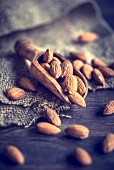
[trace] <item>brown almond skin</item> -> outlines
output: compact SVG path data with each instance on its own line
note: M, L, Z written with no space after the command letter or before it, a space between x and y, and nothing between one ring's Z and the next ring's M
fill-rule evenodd
M68 97L72 103L79 105L79 106L86 107L86 103L84 99L79 93L75 92L75 94L68 94Z
M25 77L21 77L19 82L20 86L27 90L35 92L37 89L35 85L27 78Z
M53 60L51 61L57 61L60 65L61 63L61 62L57 57L53 57Z
M78 76L76 76L77 80L77 91L82 97L84 95L86 91L86 87L83 81L82 82L82 78L81 80Z
M114 100L110 100L105 106L103 113L105 115L110 115L114 113Z
M93 164L91 163L93 162L91 157L89 153L84 149L80 147L76 147L78 148L75 148L75 157L76 159L81 165L86 166Z
M61 131L61 129L57 127L56 126L49 123L43 122L41 122L37 124L37 128L38 132L43 133L41 134L52 135L56 135L60 133Z
M51 62L50 66L50 70L49 71L53 78L54 77L56 79L57 79L61 76L62 70L61 69L61 65L56 61L52 61L54 62Z
M104 76L105 77L109 78L114 76L114 72L111 68L107 67L101 67L103 66L99 67L99 69L102 73Z
M109 153L113 151L114 149L114 134L109 133L107 134L106 135L103 141L103 152L105 153Z
M63 78L68 75L71 74L73 74L73 68L72 64L69 60L65 60L61 65L61 71L62 69L61 77Z
M61 121L59 117L60 116L58 116L56 111L48 107L46 109L47 117L48 121L56 126L61 126Z
M105 82L106 84L105 79L103 75L100 70L99 70L95 68L94 70L93 68L93 76L97 83L103 86L105 86Z
M8 158L10 160L15 163L22 165L25 163L25 159L22 153L17 147L13 146L7 146L5 150L5 154Z
M41 66L48 72L49 72L50 66L48 63L40 63Z
M84 42L92 42L98 39L98 35L96 33L92 32L87 32L83 33L80 37L79 35L79 41Z
M71 74L70 74L66 76L65 75L64 82L65 88L69 94L74 94L77 90L77 80L76 76L75 76Z
M97 58L94 58L92 61L92 66L94 67L98 67L103 66L104 67L108 65L102 60Z
M88 138L89 134L89 130L86 126L80 125L72 125L68 127L65 129L65 131L68 135L73 137L76 138L83 139Z
M70 59L78 59L84 62L88 62L88 58L86 54L87 53L81 52L70 52Z
M15 87L14 87L7 89L6 94L7 92L7 97L13 100L19 100L24 98L25 96L25 91L23 89Z
M93 67L91 65L87 64L85 64L82 68L82 72L87 79L90 80L92 77Z
M52 61L53 57L53 50L51 49L47 49L44 54L43 57L43 62L46 63L50 63Z
M75 70L73 71L78 70L80 71L80 70L84 65L83 61L79 60L74 60L72 64L73 64L73 68Z

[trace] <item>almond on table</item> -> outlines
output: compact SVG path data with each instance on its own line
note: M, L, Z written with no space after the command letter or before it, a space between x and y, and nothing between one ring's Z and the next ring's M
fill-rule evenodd
M70 74L66 76L65 75L64 82L65 88L69 94L74 94L77 90L77 80L76 76L75 76L71 74Z
M108 65L102 60L97 58L94 58L92 61L92 66L94 67L98 67L103 66L104 67Z
M114 77L114 70L110 69L112 68L100 66L99 69L102 73L104 76L104 77L111 78L109 77Z
M110 100L105 106L103 113L105 115L110 115L114 113L114 100Z
M19 83L21 86L22 87L27 90L32 91L36 91L37 89L35 85L27 78L25 77L21 77Z
M8 158L10 160L13 162L21 165L25 163L25 159L22 153L17 147L13 146L7 146L5 150L5 154Z
M87 58L86 52L70 52L70 59L74 59L74 60L78 59L84 62L87 62L88 60L88 56Z
M80 125L76 124L78 125L72 125L66 128L65 131L68 135L73 137L76 138L83 139L88 138L89 134L89 130L86 126Z
M79 41L84 42L92 42L98 39L99 38L98 34L97 34L93 32L87 32L83 33L83 34L79 36Z
M25 91L23 89L15 87L14 87L7 89L6 94L7 92L7 97L13 100L19 100L24 98L25 96Z

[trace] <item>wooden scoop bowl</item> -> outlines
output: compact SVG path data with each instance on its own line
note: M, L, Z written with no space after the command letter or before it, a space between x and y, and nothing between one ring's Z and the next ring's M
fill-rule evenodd
M31 63L31 65L29 69L34 78L42 84L48 89L62 100L66 102L70 102L67 96L67 95L64 94L62 89L60 85L45 69L40 65L39 61L42 56L43 56L44 52L44 51L39 50L38 48L29 41L25 39L19 39L21 40L17 40L15 44L15 50L17 54L18 54L25 59L29 60ZM88 92L88 87L86 78L84 77L82 73L77 70L77 76L78 76L82 79L86 86L86 92L83 97L85 98ZM67 60L63 56L58 53L54 53L54 56L58 58L58 59L62 61Z

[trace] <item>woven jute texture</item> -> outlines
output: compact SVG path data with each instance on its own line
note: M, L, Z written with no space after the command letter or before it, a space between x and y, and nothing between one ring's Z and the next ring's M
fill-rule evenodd
M44 11L48 8L43 7L44 12L47 12L47 15L42 22L37 23L35 18L35 25L31 19L31 27L29 28L30 24L29 19L25 22L19 25L18 16L16 21L12 16L10 21L9 30L8 29L8 25L6 30L2 31L1 35L0 42L0 103L0 126L6 127L12 124L21 126L28 127L40 117L45 115L44 109L46 105L57 110L60 115L65 110L69 109L69 105L66 103L64 103L48 90L45 88L32 77L25 66L25 64L20 57L16 55L13 48L16 40L20 38L27 38L35 44L40 48L46 49L51 47L55 51L59 52L66 56L69 51L90 51L90 57L97 56L95 57L101 58L109 64L114 62L113 58L114 54L113 50L114 36L112 31L104 21L101 16L99 9L96 4L92 1L76 1L71 0L69 7L65 0L60 3L56 3L52 5L52 1L49 0L48 9L52 9L50 10ZM30 92L26 91L26 95L24 99L18 101L14 101L10 100L6 97L6 89L10 87L20 87L18 83L20 76L25 76L35 83L37 87L37 92ZM97 33L100 38L96 41L92 43L85 44L81 44L77 42L77 37L82 33L88 31L92 31ZM114 77L106 80L106 88L114 88ZM89 82L89 88L93 90L93 89L97 89L102 88L93 82ZM45 6L48 1L44 1L40 4ZM43 11L41 11L42 15L36 17L40 21L42 17L39 19L40 16L43 16ZM11 31L16 31L4 36L2 35L10 32ZM24 29L20 31L17 30L17 24L19 29ZM17 22L15 27L15 24L10 22ZM23 20L26 20L26 16ZM34 11L35 6L32 10ZM20 19L22 19L22 14ZM59 10L59 15L58 12L58 8ZM52 14L55 12L55 15ZM25 4L26 6L27 0ZM32 1L28 1L30 3ZM68 6L65 8L66 5Z

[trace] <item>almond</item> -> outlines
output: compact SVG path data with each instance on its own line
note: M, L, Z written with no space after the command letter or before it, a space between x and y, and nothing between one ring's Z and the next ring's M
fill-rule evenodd
M76 76L77 80L77 91L82 97L84 95L86 91L86 87L83 81L82 82L82 78L81 80L78 76Z
M106 115L110 115L114 113L114 100L110 100L105 106L103 114Z
M60 133L61 131L61 129L57 127L56 126L49 123L43 122L41 122L37 124L37 128L38 132L48 135L55 135Z
M61 65L62 72L61 75L62 78L68 75L69 74L73 74L73 68L72 64L69 60L65 60Z
M103 151L104 153L108 153L114 150L114 134L109 133L108 135L107 133L103 142Z
M27 78L25 77L21 77L19 83L21 86L22 87L27 90L32 91L36 91L37 89L35 85Z
M114 75L114 71L108 67L104 67L102 66L100 67L99 68L99 69L102 73L104 76L105 77L110 78L108 77L113 77Z
M75 70L79 70L80 72L80 70L84 65L83 61L79 60L74 60L72 64L73 64L73 68L75 73Z
M70 52L70 58L73 59L78 59L84 62L87 62L88 61L88 57L87 57L86 53L82 52Z
M90 155L85 149L78 147L76 148L75 149L75 157L76 159L80 164L85 166L93 164L92 163L92 159Z
M105 79L103 75L100 70L99 70L95 68L94 70L93 68L93 76L97 83L98 83L103 86L105 85Z
M93 67L91 65L87 64L85 64L82 68L82 72L87 79L90 80L92 77Z
M51 62L50 66L50 70L49 71L52 76L56 79L59 78L62 72L61 71L61 65L56 61L52 61L54 62Z
M60 126L61 125L61 121L55 110L50 109L52 108L47 107L46 109L47 117L48 121L56 126Z
M66 91L67 90L69 94L74 94L77 90L77 80L76 76L75 76L71 74L67 75L64 79L64 83Z
M51 61L57 61L60 65L61 63L61 62L57 57L53 57L53 60Z
M7 91L6 92L8 97L13 100L19 100L24 98L25 96L25 91L23 89L15 87L7 89Z
M80 125L72 125L68 127L65 129L65 131L68 135L73 137L76 138L83 139L88 138L89 134L89 130L86 126Z
M84 42L92 42L98 39L98 35L96 33L92 32L87 32L83 33L83 34L79 36L79 41Z
M50 69L50 65L47 63L40 63L41 67L42 66L48 73Z
M86 107L86 104L84 99L79 93L75 92L75 94L69 94L68 96L71 102L80 106L85 107Z
M13 146L7 146L5 152L6 156L12 161L15 163L20 164L24 164L25 163L25 159L22 153L17 147Z
M50 63L52 61L53 57L53 50L51 49L47 49L44 54L43 57L43 62L46 63Z
M95 58L92 60L92 63L93 67L97 67L104 66L104 67L108 65L103 61L101 59Z

